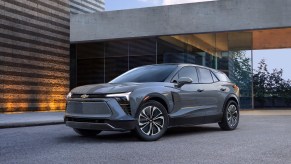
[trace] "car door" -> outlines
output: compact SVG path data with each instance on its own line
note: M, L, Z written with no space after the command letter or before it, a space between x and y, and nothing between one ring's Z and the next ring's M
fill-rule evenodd
M198 82L199 82L198 78L198 74L196 68L193 66L188 66L181 68L181 69L175 76L172 81L173 82L182 77L187 77L191 78L193 82L190 84L186 84L179 88L176 88L180 91L173 93L173 97L175 106L173 111L170 115L175 121L175 125L191 124L195 124L202 123L205 113L201 106L201 99L202 99L200 90Z
M206 121L209 120L214 119L215 120L218 113L219 97L217 88L215 84L214 83L214 79L213 79L211 70L206 68L198 67L199 83L199 88L201 88L200 92L201 90L200 96L202 97L201 102L202 107L205 112L206 120L204 121L208 122L212 122L210 121Z

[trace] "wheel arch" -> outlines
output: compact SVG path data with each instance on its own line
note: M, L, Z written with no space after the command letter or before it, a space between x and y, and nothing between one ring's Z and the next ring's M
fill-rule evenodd
M159 97L152 97L147 100L148 101L153 100L158 102L162 104L166 109L169 114L168 106L164 99L163 99Z
M236 95L232 94L231 94L227 96L223 106L223 111L224 111L226 106L228 102L232 100L236 102L239 109L240 109L239 99L238 99Z
M162 104L165 108L168 113L169 113L169 104L167 98L162 95L158 93L151 93L153 94L149 94L145 96L143 100L139 105L139 107L143 105L144 103L149 101L151 100L156 101Z

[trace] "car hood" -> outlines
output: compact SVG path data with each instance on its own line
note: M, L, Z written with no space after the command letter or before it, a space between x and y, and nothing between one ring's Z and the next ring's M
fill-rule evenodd
M116 93L131 92L137 87L141 85L143 83L131 83L113 84L108 83L104 84L95 84L82 86L74 88L71 92L74 94L105 94Z

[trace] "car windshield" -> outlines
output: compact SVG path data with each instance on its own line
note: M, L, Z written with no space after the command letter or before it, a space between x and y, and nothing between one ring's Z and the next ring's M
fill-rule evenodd
M110 83L116 83L135 82L141 83L144 82L162 82L166 80L167 78L177 67L176 65L154 65L150 66L145 66L136 68L129 71L121 75L109 82Z

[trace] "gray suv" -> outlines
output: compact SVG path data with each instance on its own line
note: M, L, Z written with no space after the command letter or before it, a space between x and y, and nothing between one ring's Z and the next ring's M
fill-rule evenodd
M233 130L237 127L239 120L239 89L235 84L231 83L228 77L223 73L217 70L206 67L190 64L155 64L135 68L119 76L108 83L104 84L97 84L81 86L73 89L67 96L67 102L66 111L64 119L67 126L71 127L79 134L85 136L94 136L103 131L122 131L133 130L141 140L151 141L158 140L166 131L170 127L202 124L211 123L218 123L221 129L226 130Z

